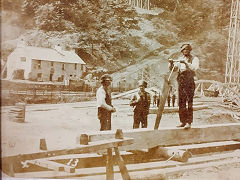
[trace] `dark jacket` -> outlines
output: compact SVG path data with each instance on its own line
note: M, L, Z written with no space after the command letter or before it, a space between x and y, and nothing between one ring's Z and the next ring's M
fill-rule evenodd
M134 111L135 112L143 112L147 114L149 113L150 101L151 103L150 95L149 93L145 91L143 94L142 92L140 92L140 91L133 95L133 96L130 102L130 106L135 106Z

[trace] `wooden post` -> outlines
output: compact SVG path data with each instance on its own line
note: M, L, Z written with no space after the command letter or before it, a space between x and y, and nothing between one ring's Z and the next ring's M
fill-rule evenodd
M89 142L88 135L86 134L81 134L80 139L80 144L83 145L88 145L88 140Z
M106 179L109 180L114 180L114 176L113 163L112 150L113 149L109 148L107 150L106 166Z
M15 177L14 166L12 162L10 162L9 167L8 175L11 177Z
M160 121L162 117L163 112L167 97L169 91L169 87L167 78L165 75L164 80L162 92L162 96L160 98L160 103L159 105L156 119L154 129L158 129L160 122Z
M124 162L121 156L120 155L118 147L114 147L116 158L118 164L122 177L123 180L129 180L131 179L128 172Z
M40 150L47 150L46 140L44 139L40 139Z
M116 139L123 139L123 134L122 129L117 129L115 136Z

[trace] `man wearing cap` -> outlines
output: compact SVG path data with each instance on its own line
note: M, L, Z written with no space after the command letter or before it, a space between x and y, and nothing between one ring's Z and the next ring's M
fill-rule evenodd
M98 111L98 118L100 121L100 131L109 130L111 130L111 114L112 112L116 112L116 109L112 106L111 97L110 87L112 79L109 74L106 74L101 77L101 87L98 88L96 95Z
M134 129L139 128L141 122L141 127L143 128L147 128L147 117L149 112L150 102L150 97L149 93L145 91L145 89L147 86L147 82L142 80L138 82L139 88L138 92L135 94L133 96L130 102L130 106L136 107L134 109L134 118L133 127Z
M178 68L179 70L177 79L178 81L179 101L179 115L181 124L177 127L183 127L187 129L191 128L191 124L193 121L193 101L195 86L194 78L195 74L195 72L199 67L199 59L195 56L194 56L190 53L192 49L191 45L189 44L183 44L181 47L181 51L183 56L179 58Z

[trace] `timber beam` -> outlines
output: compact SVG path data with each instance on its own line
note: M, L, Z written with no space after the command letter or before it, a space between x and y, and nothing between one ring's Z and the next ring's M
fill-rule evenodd
M146 128L129 130L123 130L124 137L134 138L134 143L123 147L118 147L122 150L128 151L131 150L136 150L154 148L152 147L160 146L164 147L169 146L189 144L196 144L210 142L226 141L235 140L240 140L240 123L231 123L227 124L223 124L203 125L195 126L193 125L191 129L186 130L183 128L169 127L171 128L163 128L156 130ZM102 131L96 133L88 134L89 138L89 141L97 141L105 139L112 139L115 135L115 131ZM80 136L77 137L77 142L79 142Z

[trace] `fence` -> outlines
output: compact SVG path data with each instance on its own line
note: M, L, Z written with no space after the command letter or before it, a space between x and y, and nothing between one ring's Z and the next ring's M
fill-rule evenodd
M94 98L96 94L92 91L93 89L86 85L80 86L65 86L61 84L46 84L24 83L20 82L2 81L2 90L1 97L2 105L11 105L19 102L23 102L32 104L33 103L51 103L72 102L76 102L90 100Z

